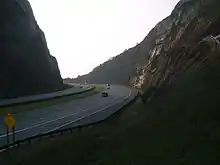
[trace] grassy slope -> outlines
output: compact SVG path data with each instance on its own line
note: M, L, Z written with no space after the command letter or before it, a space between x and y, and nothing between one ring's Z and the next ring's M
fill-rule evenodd
M106 122L91 128L86 128L80 133L75 133L71 135L42 142L29 148L17 151L11 160L17 162L13 164L34 165L68 165L72 164L83 165L111 165L115 164L120 165L156 165L167 164L171 165L182 164L192 165L211 164L220 164L219 152L220 150L220 97L220 59L216 57L201 67L192 69L188 71L182 76L178 77L171 86L159 91L155 96L147 105L143 105L136 103L126 110L111 118Z
M65 96L53 99L40 101L31 103L27 103L23 104L10 106L6 107L0 108L0 116L4 115L9 112L15 114L15 113L19 113L21 112L33 110L33 109L46 107L59 104L62 103L68 102L73 100L78 99L84 98L98 93L104 89L105 88L101 86L97 86L95 89L87 92L84 92L80 94L75 94L67 96Z

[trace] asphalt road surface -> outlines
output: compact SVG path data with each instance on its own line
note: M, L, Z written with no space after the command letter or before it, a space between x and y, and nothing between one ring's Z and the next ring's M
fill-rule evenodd
M77 100L74 100L70 102L39 109L31 110L33 111L24 112L14 115L16 122L16 140L20 140L28 137L43 133L51 132L52 131L66 127L82 119L92 120L96 119L98 115L92 115L95 114L99 114L99 118L107 114L101 113L104 108L107 112L112 110L107 108L115 104L122 103L126 100L124 99L131 97L132 93L134 95L135 92L128 88L121 86L112 86L108 91L110 97L102 97L100 93L89 97ZM3 122L3 117L0 120L0 147L7 143L6 142L5 126Z

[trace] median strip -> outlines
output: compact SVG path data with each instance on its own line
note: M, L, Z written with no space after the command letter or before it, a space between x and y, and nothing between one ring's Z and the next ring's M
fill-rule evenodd
M9 112L13 114L22 113L20 112L30 111L35 109L47 107L55 105L62 103L64 103L72 101L77 99L81 99L93 95L100 93L103 89L104 91L104 87L95 87L94 89L89 91L78 94L68 95L70 96L65 96L53 99L47 100L38 101L38 102L27 103L16 105L9 106L0 108L0 116L2 116Z

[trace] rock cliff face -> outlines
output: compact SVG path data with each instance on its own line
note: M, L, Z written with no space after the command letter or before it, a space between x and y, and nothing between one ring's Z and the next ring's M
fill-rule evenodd
M215 46L215 42L203 41L204 38L210 35L215 36L219 35L220 21L220 12L219 8L220 4L220 0L180 0L171 14L171 15L166 18L159 23L151 30L147 36L141 43L109 61L99 66L87 75L75 79L75 81L90 80L94 83L102 81L102 83L129 83L137 87L157 87L171 82L173 78L187 69L194 66L198 63L207 58L208 53Z
M220 25L220 12L218 7L220 6L220 1L216 0L181 0L177 5L171 15L156 25L156 26L149 34L147 38L143 42L143 48L150 39L152 45L146 54L147 59L144 65L137 70L137 75L132 79L131 83L136 86L140 87L144 85L149 86L161 86L162 84L171 82L173 78L187 69L194 66L200 62L206 59L209 53L207 52L213 51L213 49L218 42L214 40L202 40L206 37L210 35L215 36L220 33L219 29Z
M52 91L62 86L62 80L56 59L50 55L44 34L38 25L34 17L33 12L29 3L27 0L1 0L0 5L0 97L15 97L19 96Z

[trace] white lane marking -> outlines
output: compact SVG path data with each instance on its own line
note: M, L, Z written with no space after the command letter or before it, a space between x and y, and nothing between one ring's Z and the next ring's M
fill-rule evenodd
M44 122L39 124L24 128L25 129L22 129L15 131L15 134L28 130L34 128L42 126L50 123L55 122L62 119L72 116L73 116L82 112L84 112L89 110L91 109L86 108L88 109L80 110L79 112L71 113L67 115L63 116L62 117L47 121L48 122ZM7 134L4 134L0 136L0 139L7 136ZM12 135L12 133L9 133L9 135ZM117 99L114 99L110 101L116 100Z
M99 110L87 115L88 116L84 116L78 119L71 121L60 126L54 128L44 133L48 133L59 129L66 126L78 121L79 121L86 118L91 116L97 113L105 110L123 101L118 101L118 102L115 103L101 109L99 109ZM130 91L129 95L124 98L123 100L124 101L130 97L132 92Z
M25 129L21 129L14 132L16 133L22 132L36 127L39 127L46 124L56 121L60 120L69 116L75 115L76 114L80 112L74 112L76 113L71 113L65 116L61 116L63 117L58 118L45 122L39 124L24 128ZM0 138L4 137L7 135L5 134L3 135L1 135ZM84 111L89 110L87 109L83 109L85 110L81 110ZM13 133L8 134L10 135Z

